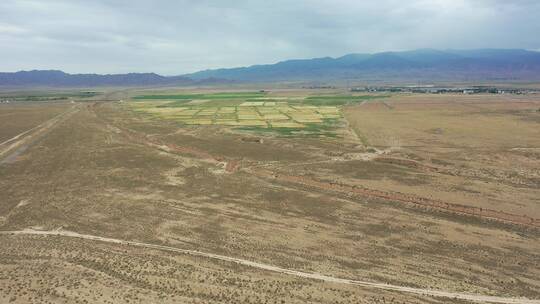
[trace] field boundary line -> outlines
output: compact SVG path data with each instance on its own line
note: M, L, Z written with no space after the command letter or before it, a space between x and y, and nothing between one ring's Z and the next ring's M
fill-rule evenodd
M326 282L357 286L376 289L401 292L425 296L440 297L465 300L484 303L519 304L540 304L540 300L523 298L492 296L427 289L417 288L365 281L340 278L317 273L304 272L238 258L188 249L184 249L161 245L96 236L61 230L51 231L45 231L26 229L15 231L0 231L0 235L27 235L50 236L59 236L89 240L154 249L172 252L218 260L230 262L258 269L309 279L317 280Z

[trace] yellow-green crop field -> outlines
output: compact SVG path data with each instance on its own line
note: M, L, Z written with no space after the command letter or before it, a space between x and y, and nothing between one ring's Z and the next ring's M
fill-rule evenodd
M175 107L160 107L167 103L163 101L148 101L144 102L134 102L129 104L135 112L150 115L157 118L172 120L189 125L215 125L268 128L294 128L298 129L305 128L309 125L323 123L325 119L338 119L342 117L340 109L335 106L317 106L298 104L290 104L286 102L281 102L247 101L234 106L211 107L202 105L190 105Z

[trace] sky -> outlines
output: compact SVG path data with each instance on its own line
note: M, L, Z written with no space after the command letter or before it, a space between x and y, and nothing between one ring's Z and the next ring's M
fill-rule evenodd
M535 0L271 0L75 0L0 0L0 71L8 72L37 69L57 69L72 73L107 73L154 72L165 75L177 75L211 68L232 67L269 63L295 58L336 57L351 53L367 53L425 48L448 49L497 48L517 48L540 50L540 1Z

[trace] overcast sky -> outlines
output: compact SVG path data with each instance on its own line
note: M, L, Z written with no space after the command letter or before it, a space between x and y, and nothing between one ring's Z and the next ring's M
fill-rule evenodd
M175 75L209 68L241 66L262 63L272 63L283 59L340 56L346 54L424 48L509 48L540 49L540 1L535 0L247 0L11 0L0 0L0 71L11 71L35 69L60 69L70 73L91 72L102 73L155 72L167 75Z

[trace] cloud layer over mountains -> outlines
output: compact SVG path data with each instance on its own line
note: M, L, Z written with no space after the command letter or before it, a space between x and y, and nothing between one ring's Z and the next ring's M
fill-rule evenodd
M305 58L327 56L337 56L348 53L366 53L424 48L452 49L475 48L507 48L540 49L540 2L531 0L510 1L494 0L387 0L367 1L345 0L277 0L273 1L253 0L226 1L162 0L155 1L129 0L2 0L0 4L0 55L3 59L0 68L1 72L28 69L60 69L70 72L121 73L130 72L155 72L167 75L175 75L209 68L243 66L259 63L270 63L291 58Z

